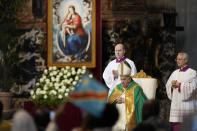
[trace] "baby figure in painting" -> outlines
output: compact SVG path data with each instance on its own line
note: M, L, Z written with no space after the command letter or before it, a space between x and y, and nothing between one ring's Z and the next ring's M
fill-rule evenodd
M62 29L64 34L68 33L69 35L73 35L74 33L73 29L69 28L69 25L73 24L72 23L72 15L70 14L68 14L66 18L65 18L63 23L62 24Z

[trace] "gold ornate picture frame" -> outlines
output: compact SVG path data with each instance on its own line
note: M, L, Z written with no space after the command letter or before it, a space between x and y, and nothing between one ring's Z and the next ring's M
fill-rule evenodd
M48 66L55 66L59 67L70 66L77 67L86 66L89 68L94 68L96 65L96 0L49 0L47 6L48 15L47 18L47 44L48 48L47 53L47 62Z

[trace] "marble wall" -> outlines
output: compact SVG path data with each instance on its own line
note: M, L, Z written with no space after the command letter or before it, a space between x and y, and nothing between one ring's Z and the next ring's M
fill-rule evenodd
M18 36L19 45L17 47L20 51L19 56L20 60L16 70L17 74L15 77L16 77L16 82L12 88L11 90L14 94L15 92L16 97L28 97L29 95L28 91L34 87L37 80L39 78L43 71L46 67L46 35L46 1L44 0L43 1L37 0L26 0L24 4L19 10L17 15L19 22L17 26L18 32L17 36Z

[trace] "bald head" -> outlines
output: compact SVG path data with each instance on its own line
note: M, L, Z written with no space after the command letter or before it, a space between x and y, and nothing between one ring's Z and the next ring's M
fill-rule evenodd
M116 45L115 48L115 55L117 59L121 59L125 54L125 48L123 44L120 43Z

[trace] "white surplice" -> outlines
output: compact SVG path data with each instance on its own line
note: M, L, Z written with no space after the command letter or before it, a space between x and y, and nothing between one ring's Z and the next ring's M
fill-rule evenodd
M118 65L121 63L116 63L116 59L112 61L108 64L103 73L103 78L105 82L109 89L108 96L110 95L113 89L116 85L120 84L121 80L120 82L120 77L119 77L116 79L114 79L114 77L112 73L112 70L116 70L118 69ZM136 75L137 72L134 62L127 58L126 57L126 61L130 64L131 68L131 76Z
M113 131L126 131L126 108L125 103L120 103L122 104L116 104L117 110L118 108L119 116L119 117L117 121L113 127ZM121 98L125 99L125 92L119 97L123 97Z
M179 69L175 70L171 75L168 80L166 85L166 89L168 97L171 101L171 105L169 121L172 122L182 122L184 117L191 114L192 113L196 110L196 96L197 88L196 71L190 68L184 72L180 72ZM176 80L181 83L180 88L173 88L172 90L172 86L171 82L172 80Z

